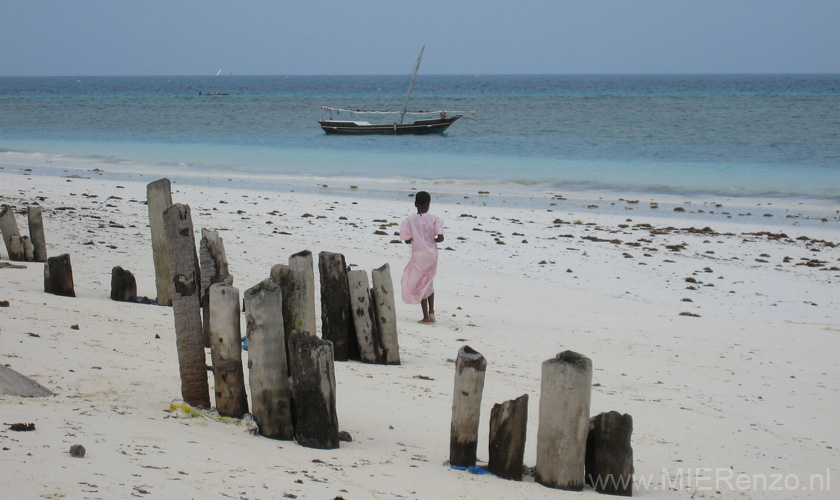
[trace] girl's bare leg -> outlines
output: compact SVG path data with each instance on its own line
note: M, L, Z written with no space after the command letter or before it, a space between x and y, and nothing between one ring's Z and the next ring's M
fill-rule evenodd
M429 314L429 303L428 299L421 299L421 306L423 314L423 319L418 323L425 324L430 324L431 322Z
M430 323L435 323L436 321L434 313L434 293L428 297L428 319Z

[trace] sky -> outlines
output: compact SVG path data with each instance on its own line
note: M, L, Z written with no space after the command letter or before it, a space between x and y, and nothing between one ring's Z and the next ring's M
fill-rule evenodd
M214 75L220 68L226 75L272 75L409 74L422 45L426 46L421 69L424 74L649 74L676 73L840 73L840 0L425 0L417 1L321 0L127 0L0 0L0 76L188 75Z

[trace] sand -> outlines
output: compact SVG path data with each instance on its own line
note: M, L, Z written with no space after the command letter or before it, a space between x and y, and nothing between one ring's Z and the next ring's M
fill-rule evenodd
M268 276L271 266L302 250L341 252L352 267L369 271L389 262L396 287L410 250L396 241L397 224L412 211L411 189L437 192L430 209L447 224L435 288L437 325L419 325L420 307L397 303L401 366L336 363L339 426L354 438L335 450L316 450L252 435L245 427L206 419L179 418L168 410L181 397L171 308L109 301L111 268L119 265L136 275L139 295L156 295L144 187L160 175L132 175L108 165L76 170L28 171L4 163L0 174L0 202L22 209L35 202L43 207L48 253L71 255L77 298L59 297L43 293L43 264L26 262L25 269L0 267L0 327L0 362L57 394L43 399L0 395L0 490L3 498L233 498L237 499L524 498L600 498L591 488L575 494L546 488L527 478L521 483L449 469L447 462L455 358L460 347L468 344L488 359L477 456L486 461L491 406L527 393L530 398L525 464L535 466L541 362L568 348L593 359L592 414L613 410L633 415L636 496L655 498L835 498L840 484L837 420L840 378L835 357L840 350L840 248L840 219L836 205L803 200L706 199L608 193L499 193L496 187L410 184L397 195L383 194L357 181L301 179L297 189L250 190L242 179L216 180L217 188L190 178L173 179L173 200L191 205L194 225L221 232L235 285L241 292ZM34 432L11 431L12 423L35 423ZM85 446L85 457L73 458L68 451L75 443Z

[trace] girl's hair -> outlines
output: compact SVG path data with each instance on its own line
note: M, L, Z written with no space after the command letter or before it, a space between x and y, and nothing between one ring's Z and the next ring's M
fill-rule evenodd
M429 193L425 191L418 191L415 196L415 206L429 204L431 200L431 197Z

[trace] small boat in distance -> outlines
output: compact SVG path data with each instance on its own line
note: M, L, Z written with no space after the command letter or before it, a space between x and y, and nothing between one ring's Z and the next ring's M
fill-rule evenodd
M321 109L322 119L318 122L325 134L362 135L376 134L387 135L397 135L410 134L414 135L437 134L443 133L451 124L465 116L461 114L450 115L450 113L466 113L475 114L478 110L469 110L449 111L445 110L429 111L408 111L407 107L425 47L423 45L414 68L407 96L402 110L373 110L351 109L309 104ZM399 122L374 124L367 121L358 121L354 119L356 114L400 114ZM404 123L406 114L427 115L438 115L435 117L416 120L410 123ZM350 113L352 120L334 120L333 111ZM329 112L329 119L324 119L324 111Z

